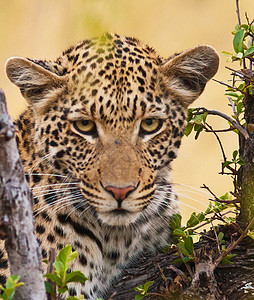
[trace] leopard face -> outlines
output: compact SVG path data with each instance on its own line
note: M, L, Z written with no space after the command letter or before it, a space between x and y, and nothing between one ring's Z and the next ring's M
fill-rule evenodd
M201 94L207 82L216 73L218 66L218 55L211 46L199 46L166 59L161 58L154 50L135 39L107 34L98 39L86 40L67 50L54 62L28 59L15 57L8 60L6 66L7 77L17 85L30 106L17 122L19 149L31 187L44 189L44 196L35 200L35 210L42 212L36 220L45 258L51 242L59 248L68 242L78 245L76 236L88 236L94 243L91 247L90 252L102 252L102 256L93 257L92 264L96 263L104 267L108 256L110 269L114 265L117 270L108 272L116 275L124 264L134 255L130 251L142 251L151 245L151 249L164 245L169 239L169 229L165 229L165 225L177 208L176 199L171 187L170 170L170 163L176 156L184 133L187 107ZM58 190L57 186L66 186L69 197L54 197ZM50 222L56 227L57 238L51 233ZM148 230L153 231L155 238L151 242ZM72 227L74 234L68 240L66 232L71 232ZM96 283L90 293L93 298ZM115 236L109 244L109 235ZM89 257L89 251L86 255L86 266ZM53 175L47 178L41 174ZM41 224L47 222L47 227ZM84 259L79 262L83 265Z
M199 70L193 70L195 78L186 79L182 73L180 55L168 61L163 60L153 50L134 39L106 35L101 38L83 42L65 52L55 63L35 62L17 58L10 60L7 65L7 73L11 79L17 83L32 106L35 117L36 132L34 141L37 149L48 156L48 160L59 173L71 174L74 180L79 182L79 187L83 198L78 204L80 210L90 204L97 213L100 220L109 225L127 225L136 221L142 215L158 209L162 203L155 196L157 186L156 181L161 179L160 173L166 173L169 164L176 156L184 132L186 105L201 93L206 82L217 69L217 56L212 48L205 46L198 48L183 68L195 68L195 55L204 55L208 52L209 59L213 59L213 70L205 70L206 66L201 66L208 74L198 74ZM18 69L26 71L17 79Z

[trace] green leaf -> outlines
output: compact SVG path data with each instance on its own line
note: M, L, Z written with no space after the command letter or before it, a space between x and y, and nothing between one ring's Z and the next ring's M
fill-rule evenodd
M185 129L185 135L188 136L189 136L193 128L194 124L195 123L188 123Z
M182 228L181 227L181 223L182 217L180 214L174 214L171 218L169 223L171 230L178 229Z
M57 257L57 261L61 261L64 265L66 263L68 258L72 251L72 249L71 245L67 244L65 247L60 250Z
M187 250L192 257L194 254L194 247L193 240L191 236L190 236L186 238L184 242L184 245Z
M228 166L234 162L231 161L226 161L222 163L222 167L223 169L227 167Z
M243 57L245 57L253 53L254 55L254 46L252 46L245 51L247 52L245 52Z
M144 289L147 293L149 287L155 282L153 281L149 281L145 283L144 285Z
M238 154L238 150L235 150L233 153L233 160L236 160L236 158Z
M222 51L222 54L226 56L233 56L233 53L225 51Z
M233 92L226 92L225 95L233 97L236 97L236 99L239 95Z
M52 285L49 281L44 281L46 292L51 294L55 294L55 292Z
M67 269L65 269L65 267L64 263L60 261L57 261L53 263L53 265L55 268L56 273L60 275L60 276L62 279Z
M210 201L209 205L204 214L206 215L212 212L212 204Z
M244 31L248 31L249 30L249 26L246 24L241 24L240 27L244 29L246 30Z
M180 242L176 245L178 246L180 251L183 255L188 257L190 253L189 252L186 248L184 242Z
M55 282L58 286L62 286L63 284L62 280L57 274L53 273L48 273L43 276Z
M67 290L68 292L68 290L67 286L63 286L65 287L59 287L58 289L58 293L62 294L66 292Z
M236 107L237 113L239 114L243 112L243 107L244 109L243 102L239 102Z
M229 256L225 257L226 258L222 259L221 264L223 265L228 264L232 264L234 263L230 261L228 257Z
M219 232L218 237L219 243L221 244L225 242L223 239L224 235L224 233L223 232Z
M195 226L201 222L205 219L205 214L203 213L199 213L197 216L196 213L194 213L196 212L192 213L188 221L187 222L187 227L193 227Z
M192 122L194 122L196 124L201 124L203 119L203 115L201 114L199 115L197 115L193 117Z
M184 231L180 229L174 229L172 233L172 235L179 236L180 236L184 238L186 237L186 235Z
M246 30L242 29L237 32L236 33L233 40L233 46L236 53L243 52L243 41L245 33L245 31Z
M65 284L69 283L70 282L78 282L83 284L84 282L88 280L88 278L80 271L73 271L73 272L66 274Z
M254 240L254 232L253 231L249 231L247 235Z
M144 295L139 294L135 296L135 300L140 300L144 298L146 296Z

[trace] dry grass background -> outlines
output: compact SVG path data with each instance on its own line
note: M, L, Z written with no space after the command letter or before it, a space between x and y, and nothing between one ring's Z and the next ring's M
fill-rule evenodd
M0 87L4 89L8 102L9 111L14 119L24 109L26 105L17 88L10 83L6 77L4 71L5 60L14 55L40 59L54 59L67 47L83 39L99 35L106 31L136 37L153 47L162 55L166 57L176 52L201 44L209 44L215 47L221 56L221 63L219 71L215 77L220 80L227 81L230 73L224 69L226 60L220 53L224 50L232 50L232 39L231 32L237 22L234 0L71 0L0 0ZM186 195L180 197L182 211L185 218L194 210L199 211L207 206L209 196L204 195L202 191L194 190L205 183L219 196L231 189L231 179L217 174L220 170L221 153L215 137L211 134L202 134L196 142L192 136L185 138L177 160L173 166L173 181L182 185L178 185L179 193ZM203 106L212 109L222 110L227 113L231 114L224 92L224 87L214 82L210 82L202 96L195 103L192 107ZM235 133L228 134L224 133L222 137L224 146L229 158L237 143ZM248 12L250 18L254 18L254 0L240 0L242 16L244 20L244 12ZM215 129L223 126L228 127L225 122L215 117L211 121Z

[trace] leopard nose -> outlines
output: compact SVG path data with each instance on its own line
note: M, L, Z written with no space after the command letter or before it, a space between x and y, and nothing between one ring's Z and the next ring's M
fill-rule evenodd
M104 188L115 197L114 198L119 202L121 202L131 194L136 188L135 186L129 186L122 188L120 188L112 186L108 186Z

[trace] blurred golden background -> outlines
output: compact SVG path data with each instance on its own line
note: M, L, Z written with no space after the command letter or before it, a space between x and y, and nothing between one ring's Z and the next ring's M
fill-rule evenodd
M55 59L64 50L82 39L97 36L106 31L136 37L153 47L164 57L200 44L209 44L215 47L220 55L221 59L220 69L215 78L226 82L229 78L229 71L225 70L226 59L220 54L223 50L232 51L232 37L231 32L237 22L235 0L89 0L0 0L0 41L1 45L0 58L0 87L4 89L7 98L9 111L13 119L27 107L17 88L7 80L4 70L4 66L7 59L12 56L21 56L40 59ZM196 142L193 134L184 140L178 158L173 165L173 180L177 183L176 187L179 191L182 211L185 220L191 212L203 210L208 204L209 195L199 188L202 184L206 184L219 196L230 190L232 186L230 177L218 175L221 169L221 153L217 141L212 133L203 133ZM224 95L224 87L215 82L211 81L199 99L194 103L193 107L204 106L211 109L221 110L228 114L231 114L227 99ZM236 133L221 133L222 141L228 158L232 158L232 153L237 144ZM254 0L241 0L240 4L242 21L245 22L244 13L247 12L250 19L254 18ZM227 123L217 117L209 117L214 128L228 128ZM238 68L237 62L234 67ZM232 67L230 63L226 64Z

